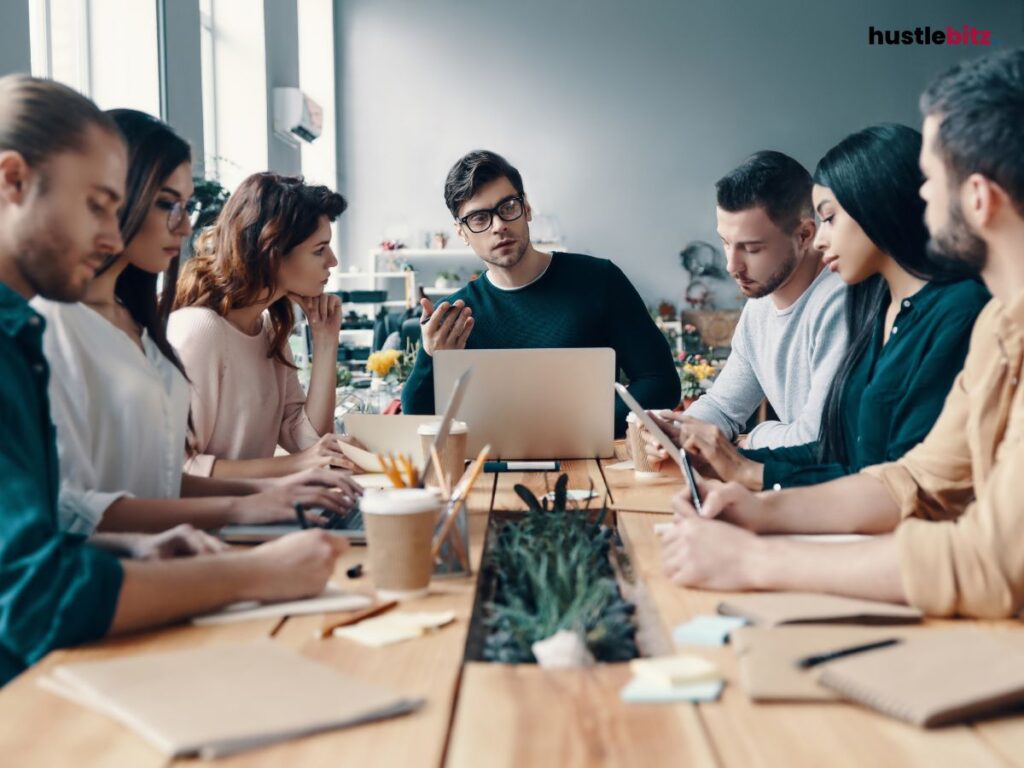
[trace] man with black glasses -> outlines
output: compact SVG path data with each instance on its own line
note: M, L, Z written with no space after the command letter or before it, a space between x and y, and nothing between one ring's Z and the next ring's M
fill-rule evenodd
M410 414L435 413L432 360L435 349L478 349L612 347L616 353L616 366L628 376L631 392L646 408L672 408L680 401L680 383L666 339L653 323L639 294L618 267L608 260L577 254L540 252L530 243L529 226L532 214L519 171L496 153L479 150L465 155L450 170L445 185L445 201L454 218L456 232L488 266L483 275L435 306L423 298L422 344L415 367L403 389L403 411ZM616 434L621 436L625 430L626 406L616 399Z

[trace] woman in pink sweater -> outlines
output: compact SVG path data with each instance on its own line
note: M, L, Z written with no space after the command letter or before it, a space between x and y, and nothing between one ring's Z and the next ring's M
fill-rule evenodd
M191 402L196 452L185 465L192 474L230 478L277 477L313 467L352 467L339 449L333 427L337 351L342 307L337 296L323 293L330 271L338 262L330 246L331 224L348 206L343 197L325 187L307 185L299 178L260 172L247 178L230 197L214 226L200 238L196 255L184 264L167 332L192 381ZM287 343L294 324L292 302L298 302L309 320L313 341L313 361L308 394L303 394ZM290 453L286 456L274 456L278 444Z

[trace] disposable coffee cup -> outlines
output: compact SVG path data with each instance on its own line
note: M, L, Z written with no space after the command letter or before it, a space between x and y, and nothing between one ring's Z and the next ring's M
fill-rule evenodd
M408 488L398 488L375 491L367 491L360 504L365 526L371 575L380 600L407 600L427 596L433 567L431 555L434 531L441 511L441 503L437 493L426 489Z
M660 477L660 473L652 464L646 452L646 443L643 437L644 428L636 414L630 413L627 417L627 436L630 453L634 468L636 480L648 480Z
M439 455L443 476L451 479L452 486L458 482L464 472L468 439L468 429L465 422L453 421L444 447ZM426 462L430 455L430 451L441 425L441 421L422 424L418 430L421 443L422 461ZM441 488L437 473L438 468L432 465L425 479L425 486L432 488Z

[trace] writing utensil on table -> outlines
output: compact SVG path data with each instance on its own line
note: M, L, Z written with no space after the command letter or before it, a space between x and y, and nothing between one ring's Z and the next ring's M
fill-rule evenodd
M832 660L855 654L873 650L890 646L902 642L897 638L883 640L845 648L825 653L808 656L800 659L795 662L796 666L803 669L807 669Z
M488 461L484 463L483 472L497 473L499 472L556 471L560 469L560 461Z
M301 503L294 503L294 509L297 520L301 529L309 529L309 524L304 511L303 507Z
M336 628L344 627L387 612L397 605L397 601L386 601L366 608L351 612L339 618L335 615L326 615L317 634L320 639L328 638Z
M432 558L436 560L441 547L448 536L455 522L466 497L471 490L482 470L484 462L490 450L489 443L480 452L454 490L448 504L444 518L444 522L435 540L432 551ZM462 565L468 570L468 553L464 553L460 541L453 543ZM466 560L462 559L465 554Z
M443 496L443 498L450 498L452 490L445 475L442 468L443 466L441 462L435 446L431 444L430 452L433 465L435 469L435 473Z

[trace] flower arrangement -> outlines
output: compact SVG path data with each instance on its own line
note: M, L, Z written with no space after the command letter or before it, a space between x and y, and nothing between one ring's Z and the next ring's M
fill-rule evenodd
M389 379L397 383L402 383L408 378L415 363L419 348L419 341L414 344L409 342L404 352L396 349L382 350L371 354L367 360L367 370L382 378Z
M702 355L681 353L678 358L680 365L680 377L682 388L682 394L684 398L696 399L702 395L705 388L703 382L712 380L717 373L717 369L708 362Z

